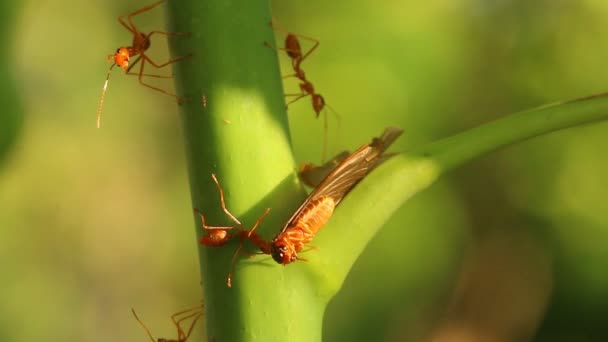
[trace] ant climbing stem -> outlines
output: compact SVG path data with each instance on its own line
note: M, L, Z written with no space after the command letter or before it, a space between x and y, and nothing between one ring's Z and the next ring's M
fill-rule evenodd
M114 66L117 65L124 70L127 75L137 75L140 84L147 87L173 97L180 103L183 99L175 94L147 83L143 79L142 77L171 78L171 76L148 74L144 73L144 69L146 62L156 68L161 68L191 56L192 53L171 59L163 63L158 63L152 60L146 53L151 45L151 37L154 35L177 36L182 35L190 35L190 32L176 32L152 31L147 34L141 32L134 23L132 18L137 15L149 11L167 0L160 0L150 5L118 18L119 23L133 35L132 46L121 47L113 54L108 55L108 61L113 62L109 69L102 91L97 112L97 128L100 128L102 108L111 72ZM131 72L131 69L139 63L139 72ZM136 58L130 63L132 56Z
M285 97L295 97L286 104L286 107L302 98L306 96L311 96L312 105L317 117L317 119L326 106L330 109L337 115L336 111L325 103L324 98L319 94L315 92L313 84L307 79L304 71L301 67L302 62L320 45L319 41L313 38L306 36L289 32L284 28L274 19L270 23L273 30L287 34L286 35L284 47L279 47L271 46L268 42L264 42L265 46L278 51L285 51L290 58L294 73L292 74L283 76L283 78L295 77L301 81L299 85L300 89L300 93L294 94L286 94ZM324 114L324 133L322 155L322 160L325 160L328 144L328 122L327 113ZM303 52L298 37L313 42L313 46L305 52Z

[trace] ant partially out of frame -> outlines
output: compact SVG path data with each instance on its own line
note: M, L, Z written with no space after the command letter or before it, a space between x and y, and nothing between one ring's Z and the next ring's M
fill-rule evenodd
M135 318L147 333L150 338L152 342L186 342L190 336L197 321L203 316L203 312L202 304L193 308L181 311L176 313L171 316L171 319L177 331L177 339L173 339L161 338L154 339L149 329L137 315L134 309L131 310ZM181 323L188 319L193 319L187 332L182 328Z
M133 22L132 18L137 15L149 11L167 0L161 0L126 15L118 17L119 23L134 35L131 46L121 47L113 54L108 55L108 60L113 62L109 69L103 88L97 112L97 128L99 128L101 123L101 114L106 91L109 80L113 67L117 65L124 70L127 75L137 75L139 83L147 87L176 98L179 103L182 99L175 94L147 83L143 79L143 77L170 78L172 76L164 76L144 73L144 66L148 63L156 68L161 68L193 55L189 54L171 59L164 63L158 63L152 60L146 53L151 44L150 37L156 34L168 36L190 35L190 32L176 32L152 31L146 34L140 31ZM131 69L140 62L139 72L132 72ZM132 57L136 57L133 61L129 61Z

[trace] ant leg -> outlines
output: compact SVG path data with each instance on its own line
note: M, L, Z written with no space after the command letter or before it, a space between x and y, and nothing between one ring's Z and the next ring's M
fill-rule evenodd
M140 55L138 55L132 63L130 63L127 69L127 74L131 74L131 70L131 69L141 61L142 56ZM136 73L132 73L132 74L139 75L139 73L135 74Z
M159 64L155 62L146 55L142 54L142 58L149 62L151 64L156 68L161 68L174 63L183 59L190 57L192 57L191 53L188 54L183 56L172 58L164 63Z
M261 242L261 238L255 231L264 218L267 216L270 211L270 208L267 208L264 212L256 221L256 222L252 228L252 229L247 232L247 239L249 239L253 242L261 248L259 249L265 250L266 244L267 243L258 243Z
M134 34L140 33L139 32L132 20L132 17L150 10L164 2L166 0L161 0L157 2L140 9L126 15L120 16L118 19L121 25ZM128 21L128 23L126 23L124 19L126 17Z
M141 61L142 56L140 55L128 66L126 74L129 75L135 75L139 76L139 73L131 72L131 69ZM145 77L165 78L169 79L173 78L173 76L169 76L152 74L148 74L142 73L142 76Z
M192 322L188 331L187 334L185 334L183 341L186 341L189 337L190 336L197 321L202 317L203 313L202 311L194 315L195 317ZM193 316L188 316L188 318L193 317Z
M291 74L282 76L282 79L291 78L291 77L298 78L298 74L296 73Z
M286 102L286 107L304 97L310 95L306 93L301 93L299 94L286 94L283 96L287 97L296 96L296 98L292 100L287 103Z
M305 52L299 60L299 64L300 63L306 59L315 49L317 49L320 43L319 41L313 38L307 36L291 33L297 37L305 39L309 41L314 42L313 46L307 51Z
M218 236L212 235L212 232L207 233L202 239L209 238L209 244L213 244L213 246L219 246L224 244L233 238L237 236L237 234L230 235L226 233L226 235L222 235L221 231L225 231L235 229L239 231L243 239L243 235L246 231L243 227L242 223L230 212L226 206L225 202L224 193L223 189L219 183L215 174L212 174L211 176L218 190L220 197L220 201L221 207L224 212L238 227L222 226L207 226L204 215L197 209L195 207L194 211L198 213L201 219L203 229L213 231L217 231Z
M143 81L142 77L144 76L143 70L144 70L145 61L149 61L149 57L148 59L145 55L142 55L141 65L140 66L140 70L138 74L138 80L140 84L147 87L163 93L170 96L175 97L177 100L180 104L183 99L175 94L154 86Z
M332 112L339 123L341 122L341 117L339 113L332 107L329 104L325 103L324 102L324 106L328 108L329 108L330 112Z
M218 247L224 245L238 235L236 234L229 234L228 231L236 228L239 232L244 232L245 230L241 228L237 228L228 226L207 226L204 215L194 207L194 211L198 213L201 219L202 224L202 228L208 232L201 237L200 244L211 247Z
M327 112L331 112L333 114L337 121L338 126L340 125L341 119L341 118L338 112L332 107L328 104L324 103L325 110L324 111L324 116L325 114L324 120L325 138L324 136L325 144L328 145L328 117L329 113Z
M327 155L328 143L328 114L326 111L324 114L323 112L324 120L324 131L323 140L322 157L321 159L323 163L324 162Z
M190 334L195 323L202 314L202 303L196 307L181 311L176 313L171 316L171 320L176 327L178 332L178 341L185 341ZM197 316L194 320L189 330L188 335L184 332L181 326L181 322L187 319L191 318ZM188 314L178 319L176 318L184 314Z
M263 250L265 254L269 254L270 250L268 245L255 231L261 222L269 212L271 208L267 208L263 214L258 218L252 229L247 232L246 237L256 244L259 248ZM234 268L235 263L239 254L240 254L244 244L244 240L242 240L239 246L232 257L231 264L227 279L227 286L230 287L232 286L232 276Z
M144 56L142 56L140 67L140 72L139 70L138 77L139 83L145 86L158 91L166 94L178 98L176 94L174 94L162 89L151 85L146 83L142 80L144 73L143 73L146 60L148 60L149 59Z
M219 183L215 174L211 174L212 178L218 190L220 197L220 201L221 207L224 212L238 227L222 226L207 226L204 216L198 209L194 208L194 211L198 213L201 219L203 229L215 231L220 235L212 235L215 233L209 232L202 239L208 239L209 244L203 243L206 245L221 246L238 235L234 234L231 235L227 233L223 236L221 231L225 231L235 229L239 231L241 239L246 238L245 235L246 230L244 229L242 223L227 209L225 202L223 189Z
M160 34L168 36L190 35L193 33L189 32L176 32L158 31L151 31L151 32L147 34L146 38L150 39L150 37L154 34Z
M272 18L271 22L269 22L270 27L275 31L285 33L286 35L290 35L291 33L289 32L281 26L275 18ZM301 50L297 49L282 48L270 45L269 43L265 41L264 44L267 47L276 50L285 51L289 53L297 53Z
M165 63L159 64L155 62L146 55L142 55L142 58L147 61L152 65L157 68L161 68L181 60L192 56L193 54L191 53L186 55L185 55L171 59Z
M150 74L146 74L144 73L140 76L145 77L150 77L166 79L171 79L174 77L172 76L162 75ZM125 75L135 76L139 76L139 73L132 73L130 72Z
M136 313L134 309L132 307L132 312L135 318L144 329L146 331L152 342L155 342L155 340L152 335L150 331L147 327L139 318Z
M194 54L191 53L171 59L165 63L159 64L155 62L147 56L146 56L142 54L143 58L145 59L156 68L161 68L165 66L176 62L183 59L193 56L193 55ZM150 37L154 34L160 34L168 36L183 35L191 35L191 32L174 32L156 31L152 31L145 37L150 41Z
M227 226L210 226L206 224L206 221L203 213L198 210L199 209L194 208L193 211L200 215L202 226L202 228L208 230L228 230L235 229L235 227Z
M203 306L203 304L202 304L197 305L197 306L177 312L172 315L171 318L174 323L178 323L187 318L192 317L196 314L198 314L198 310L202 310ZM188 314L187 316L183 317L178 320L177 319L178 316L185 315L183 314ZM191 313L196 312L193 314Z
M242 228L243 226L239 220L228 210L225 204L224 192L215 174L212 174L211 176L218 189L220 197L220 201L221 207L224 212L231 220Z
M280 51L284 51L288 53L296 53L300 50L296 49L292 49L280 47L273 46L269 43L265 41L264 40L264 45L269 48L275 50Z

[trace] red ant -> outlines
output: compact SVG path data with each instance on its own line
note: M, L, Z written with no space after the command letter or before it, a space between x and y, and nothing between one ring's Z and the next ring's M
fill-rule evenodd
M301 67L301 63L320 45L319 41L313 38L298 34L292 33L281 27L275 19L269 24L275 30L286 34L285 43L285 47L279 47L271 46L268 42L264 42L265 46L276 50L285 51L290 58L294 74L283 76L283 78L294 77L302 81L299 85L300 89L300 93L294 94L286 94L285 97L296 97L286 104L287 108L291 104L306 96L311 96L312 105L318 119L318 117L326 106L335 113L337 112L327 104L321 94L316 93L313 85L306 77L305 73ZM328 130L327 113L324 117L324 141L323 146L322 159L325 159L328 142ZM303 53L298 37L314 42L314 45L307 51Z
M177 339L173 339L159 338L155 340L150 331L147 327L139 318L136 313L132 307L132 312L135 318L145 330L150 338L152 342L184 342L188 339L191 334L196 323L201 317L203 313L202 309L202 305L189 309L178 312L172 315L171 319L177 330L178 335ZM180 324L183 320L194 318L189 328L187 333L183 330ZM178 319L179 316L183 316L181 317Z
M210 231L202 237L200 243L207 246L222 246L235 237L240 237L241 243L233 256L226 284L231 287L232 271L237 258L243 248L243 240L248 239L258 246L263 254L270 254L277 263L284 265L300 260L306 260L298 256L312 240L331 217L336 207L355 185L385 159L383 153L402 133L401 129L388 127L380 138L373 138L372 142L363 146L345 158L341 154L334 158L337 165L318 185L291 217L275 237L269 241L265 240L255 231L269 211L268 207L250 230L245 230L240 222L227 208L225 204L223 191L214 173L212 177L220 193L220 202L223 212L239 227L219 226L207 226L203 214L194 209L200 214L203 229Z
M150 37L155 34L160 34L168 36L173 35L188 35L192 33L188 32L176 32L154 31L147 34L140 32L133 22L132 17L150 10L167 0L161 0L152 4L126 15L118 17L119 23L133 34L133 41L131 46L117 48L116 53L108 55L108 60L113 62L109 69L103 88L97 112L97 128L100 128L101 113L105 95L112 68L117 65L123 69L127 75L137 75L139 83L145 86L176 98L179 103L182 99L175 94L149 84L143 81L142 77L171 78L171 76L165 76L149 74L144 73L145 61L157 68L161 68L188 57L192 56L192 54L181 56L160 64L155 62L145 53L151 44ZM138 74L131 72L131 69L141 61ZM137 56L134 61L130 63L130 58Z
M200 244L210 247L216 247L223 246L235 237L239 237L242 239L249 239L258 245L264 242L263 240L256 232L253 236L248 230L244 229L241 223L226 207L224 197L224 192L218 181L216 175L212 174L212 178L218 189L220 197L220 202L223 212L239 227L225 226L208 226L202 212L195 208L193 209L200 217L202 226L207 232L200 240ZM231 267L227 281L228 287L231 287L231 279L232 269L239 253L234 253L231 263ZM258 218L253 227L252 230L253 232L269 212L269 208Z

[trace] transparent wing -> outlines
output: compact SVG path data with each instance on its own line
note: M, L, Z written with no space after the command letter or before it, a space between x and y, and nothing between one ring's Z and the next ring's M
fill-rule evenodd
M346 158L333 169L319 184L287 222L279 234L283 232L295 222L299 219L299 217L310 202L320 197L328 196L334 199L336 206L340 202L349 191L375 167L385 159L380 157L386 149L404 132L401 129L389 127L384 132L382 136L378 138L373 138L372 142L361 147Z

